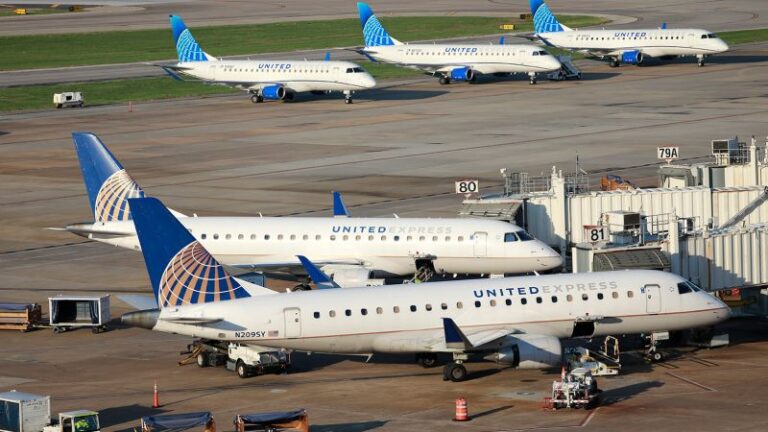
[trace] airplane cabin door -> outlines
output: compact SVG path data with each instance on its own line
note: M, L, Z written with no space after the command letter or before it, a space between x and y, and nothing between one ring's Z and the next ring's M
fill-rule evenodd
M487 256L487 232L476 232L473 234L474 254L475 257L483 257Z
M296 338L301 336L301 313L299 308L284 308L285 334L286 338Z
M661 313L661 290L659 285L645 285L642 290L645 294L646 302L646 313Z

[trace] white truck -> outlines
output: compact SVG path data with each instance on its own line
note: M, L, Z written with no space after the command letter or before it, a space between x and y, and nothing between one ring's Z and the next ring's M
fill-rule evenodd
M57 93L53 94L53 103L57 108L70 107L78 107L82 108L84 105L84 98L81 92L64 92L62 93Z
M100 427L99 416L97 412L88 410L77 410L75 411L61 412L57 423L44 427L42 432L100 432Z
M290 364L290 359L286 351L254 345L248 345L236 343L225 343L220 341L204 340L199 340L190 345L189 350L195 357L196 364L200 367L217 366L225 365L228 370L236 372L240 378L262 375L269 372L282 373L286 371Z

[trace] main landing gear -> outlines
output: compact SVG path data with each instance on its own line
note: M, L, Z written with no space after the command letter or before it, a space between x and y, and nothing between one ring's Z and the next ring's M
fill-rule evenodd
M252 94L250 98L252 103L262 103L264 100L263 96L256 94Z
M530 80L530 85L535 85L537 81L536 74L536 72L528 72L528 73Z
M421 366L425 368L432 368L438 365L438 357L436 353L420 353L416 355L416 362Z
M619 67L620 63L618 58L610 58L609 61L609 66L613 68Z
M466 368L463 364L468 358L467 354L461 353L454 353L452 362L444 366L443 373L443 380L445 381L460 382L465 380L468 374Z

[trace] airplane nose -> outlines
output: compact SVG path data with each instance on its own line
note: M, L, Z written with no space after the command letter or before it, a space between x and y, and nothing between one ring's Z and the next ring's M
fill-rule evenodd
M374 78L372 76L368 75L365 80L365 84L364 84L366 88L373 88L376 86L376 82Z
M718 39L718 46L719 52L725 52L729 50L729 47L727 43L720 39L719 41Z

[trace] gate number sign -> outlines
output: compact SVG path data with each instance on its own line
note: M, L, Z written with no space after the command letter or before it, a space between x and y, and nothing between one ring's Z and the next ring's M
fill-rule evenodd
M460 180L455 182L455 193L460 194L466 194L477 193L479 190L479 181L476 179L469 180Z

